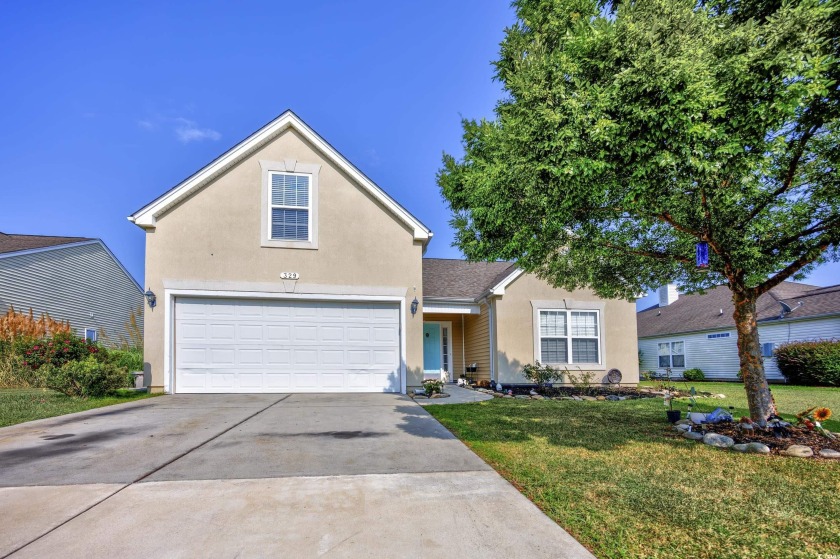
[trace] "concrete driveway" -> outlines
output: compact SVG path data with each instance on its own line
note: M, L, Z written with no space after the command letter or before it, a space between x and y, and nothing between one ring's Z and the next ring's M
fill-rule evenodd
M167 396L0 429L0 557L121 557L466 557L593 557L581 546L409 398L397 395L364 394L354 395L191 395Z

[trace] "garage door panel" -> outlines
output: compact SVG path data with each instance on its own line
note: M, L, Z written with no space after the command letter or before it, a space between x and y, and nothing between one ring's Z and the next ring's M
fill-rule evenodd
M180 298L176 301L175 353L176 371L175 392L287 392L400 391L399 310L395 304L347 302L281 301Z

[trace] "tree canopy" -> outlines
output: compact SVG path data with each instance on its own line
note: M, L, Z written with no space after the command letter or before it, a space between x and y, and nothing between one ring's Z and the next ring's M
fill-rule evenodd
M592 0L516 0L517 22L507 29L495 67L505 92L492 120L464 120L463 158L446 155L437 181L452 210L457 244L470 260L511 259L559 287L571 289L587 286L604 296L631 298L650 288L673 280L690 291L726 283L755 297L788 278L800 278L816 264L837 259L840 236L840 146L840 23L837 1L778 2L771 0L656 0L611 2ZM693 260L697 241L709 242L710 267L699 271Z

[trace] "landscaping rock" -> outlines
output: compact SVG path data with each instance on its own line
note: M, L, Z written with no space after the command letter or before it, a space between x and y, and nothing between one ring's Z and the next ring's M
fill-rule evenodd
M674 424L677 425L690 425L692 424L691 420L687 419L680 419Z
M674 429L680 431L688 431L691 429L691 425L687 424L678 424L674 426Z
M695 440L698 441L703 440L704 436L702 433L689 431L683 431L682 434L683 437L691 440Z
M729 437L715 433L706 433L703 437L703 442L708 445L718 448L731 448L734 444L734 440Z
M576 400L574 397L563 396L565 397L560 397L556 399L561 400L573 401Z
M823 449L818 453L822 458L833 459L840 459L840 452L832 449Z
M711 397L711 398L716 399L726 399L726 395L724 394L713 394Z
M605 401L606 399L606 397L602 396L597 396L595 399L598 401Z
M745 423L741 423L737 426L742 430L746 431L750 431L754 430L754 426L751 424Z
M532 394L531 399L537 400L541 400L546 399L541 395L533 395Z
M513 399L514 397L515 396L508 394L503 395L504 398L509 398Z
M518 399L530 399L530 397L525 395L516 395L515 398Z
M785 450L780 453L787 456L807 458L808 457L812 457L814 454L813 450L810 447L802 445L791 445Z
M581 396L580 399L586 401L594 401L598 400L594 397L590 396Z
M535 396L539 394L534 390L530 390L529 393L531 396Z
M618 401L622 399L619 396L615 395L608 395L607 397L606 395L606 400L611 401Z
M752 442L747 444L747 448L746 452L749 453L762 454L766 455L770 454L770 448L766 445L762 443L758 442Z
M747 452L748 448L748 444L744 443L746 444L735 444L730 448L733 450L739 452L743 452L743 453Z
M578 396L573 396L572 399L578 401L582 401L582 398Z
M689 414L689 419L692 423L699 424L704 423L706 419L706 415L708 415L704 413L694 412Z
M618 399L620 401L624 401L628 399L628 397L624 396L619 396Z

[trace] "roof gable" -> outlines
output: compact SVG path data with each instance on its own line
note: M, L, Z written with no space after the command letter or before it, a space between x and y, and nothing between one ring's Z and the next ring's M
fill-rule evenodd
M432 238L432 232L424 225L358 169L326 141L291 111L287 110L278 117L177 185L127 218L140 227L146 229L154 228L158 216L180 203L223 173L290 128L297 132L328 159L377 200L399 220L406 224L413 233L414 239L426 243Z
M517 271L515 263L507 262L471 262L464 260L429 258L423 258L423 293L425 298L460 299L475 301L491 290L502 284Z
M673 304L662 307L655 305L637 313L637 329L639 338L669 335L673 334L735 327L733 316L734 308L729 289L725 285L713 288L702 294L681 295ZM822 288L796 282L784 282L761 296L756 303L758 323L763 323L780 320L782 309L780 301L788 305L792 310L784 315L784 319L791 320L836 314L840 314L840 285Z

